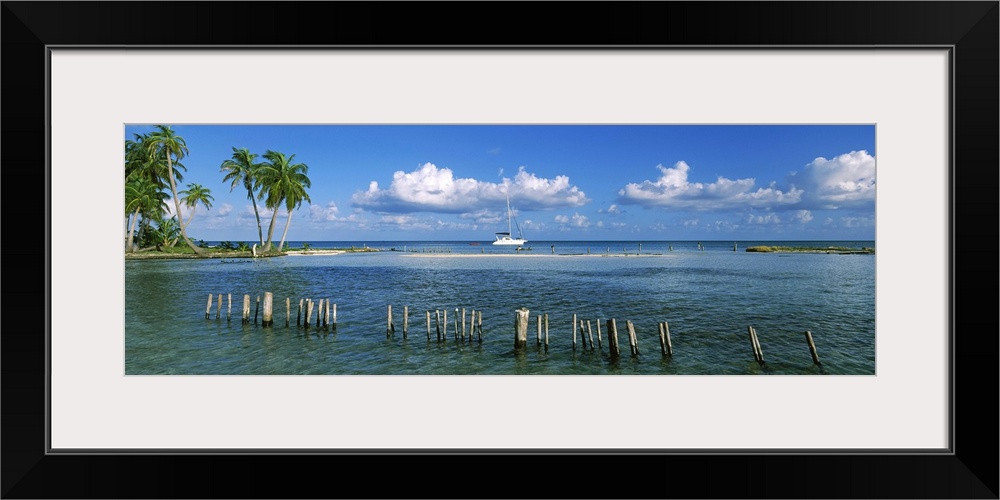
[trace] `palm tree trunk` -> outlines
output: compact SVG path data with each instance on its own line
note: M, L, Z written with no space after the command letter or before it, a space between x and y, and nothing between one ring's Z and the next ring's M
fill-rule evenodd
M189 218L186 223L182 224L182 228L185 229L189 225L193 218L195 210L196 210L196 206L194 206L190 215L189 214Z
M171 154L168 151L167 155L169 180L178 220L182 220L179 197L178 197L172 164ZM187 236L183 224L180 228L181 235L190 248L193 250L196 255L202 255L202 250L195 245Z
M286 226L283 233L281 240L278 247L278 252L282 251L283 247L285 241L292 217L293 211L289 210L288 218L286 222Z
M264 238L263 240L261 221L258 209L253 195L252 190L248 189L248 197L251 199L253 208L255 213L256 220L258 229L259 241L261 248L265 247L264 246Z
M270 251L272 244L273 231L274 232L278 209L275 207L269 227L268 235L266 242L264 246L265 251Z
M133 238L139 214L140 208L142 207L138 207L135 212L132 216L131 226L128 234L126 250L127 253L132 253L133 249Z

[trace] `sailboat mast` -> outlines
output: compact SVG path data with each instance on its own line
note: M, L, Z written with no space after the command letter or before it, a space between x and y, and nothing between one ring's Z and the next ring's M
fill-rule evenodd
M511 213L509 199L509 194L506 194L507 205L508 227L508 233L512 238L513 236L511 224Z

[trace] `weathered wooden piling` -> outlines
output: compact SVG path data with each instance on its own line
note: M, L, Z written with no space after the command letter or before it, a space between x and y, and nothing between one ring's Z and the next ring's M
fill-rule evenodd
M290 297L286 297L286 319L285 324L286 328L290 326L290 306L291 304Z
M254 316L254 325L257 325L259 314L261 302L261 296L257 296L256 298L256 302Z
M757 335L755 330L753 326L748 326L748 333L751 343L755 360L762 365L765 363L763 357L762 352Z
M268 327L273 325L273 292L265 292L264 296L263 307L263 315L262 326Z
M431 335L431 334L430 311L429 310L424 312L426 312L426 321L427 339L429 342Z
M482 311L478 311L477 316L478 341L481 343L482 341Z
M665 338L663 328L663 324L664 323L660 322L657 324L658 328L658 337L661 348L661 354L666 356L666 349Z
M248 324L250 317L250 294L245 294L243 299L242 320L242 324Z
M810 351L814 364L821 365L818 355L817 351L811 332L812 331L805 331L805 335Z
M301 326L301 322L303 309L303 300L301 297L298 303L297 314L297 327Z
M307 299L307 304L306 315L304 324L305 328L309 327L311 323L312 313L314 305L311 299Z
M637 341L634 325L631 320L627 320L626 325L629 337L631 354L634 357L639 355L639 351Z
M324 315L324 299L320 298L317 305L316 326L318 330L322 325L322 319Z
M664 321L664 327L665 337L667 349L667 354L672 356L672 343L670 334L669 323Z
M514 346L516 350L526 347L527 341L527 333L529 313L529 309L521 307L523 308L516 310L515 323L515 337Z
M222 301L222 293L218 294L218 304L216 318L217 320L221 319Z
M323 323L324 329L329 329L330 319L330 308L331 306L330 299L327 298L325 301L326 302L325 313Z
M658 325L661 348L661 353L665 356L672 356L672 346L670 338L669 327L668 322L660 322Z
M576 349L577 341L577 336L576 332L577 328L577 318L576 314L573 314L572 340L572 346L574 350Z
M591 329L591 324L590 320L587 320L587 331L589 339L590 349L591 351L594 350L593 333Z
M586 334L585 329L584 320L580 319L579 322L579 331L581 339L581 343L584 350L588 349L588 338ZM590 343L590 349L593 349L592 343Z
M542 316L540 313L537 317L537 322L536 345L540 346L542 342Z
M443 315L443 328L442 337L445 341L446 340L447 328L448 324L447 317L447 309L442 309Z
M618 334L616 324L616 320L612 318L606 321L606 325L609 341L609 354L612 358L616 358L620 357L620 352Z
M461 314L462 312L461 319L461 336L463 341L465 340L466 332L466 309L462 307ZM470 342L472 336L470 332Z
M388 304L387 309L387 320L386 333L387 337L391 337L394 332L394 327L392 319L392 306Z
M440 322L441 324L441 315L440 310L435 310L435 325L437 336L437 341L440 342L442 338L442 332Z
M333 302L332 307L332 327L335 332L337 328L337 304Z
M212 303L213 294L209 293L208 295L208 299L205 314L205 318L206 320L210 319L210 311Z
M602 339L600 325L600 321L596 319L595 324L597 332L598 344L598 351L602 350Z
M544 341L545 351L548 352L549 342L549 321L547 312L544 316Z
M403 339L407 338L408 332L408 306L404 305L403 324Z
M226 318L228 323L231 319L232 301L232 294L230 293L228 294L227 295L227 316Z

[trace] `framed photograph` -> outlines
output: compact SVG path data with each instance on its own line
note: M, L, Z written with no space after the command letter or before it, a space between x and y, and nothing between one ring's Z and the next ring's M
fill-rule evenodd
M595 497L893 497L998 498L996 445L994 398L996 337L976 306L956 308L959 298L996 292L972 278L958 294L959 249L995 249L992 229L956 233L957 222L992 228L997 170L998 2L575 4L573 15L610 35L610 41L570 29L544 43L443 21L484 16L527 34L561 24L524 4L4 2L5 70L5 166L27 165L45 184L45 256L17 255L45 269L44 288L7 315L32 324L4 334L4 496L297 497L310 494L258 468L392 473L393 485L347 486L330 496ZM557 482L529 493L517 478L563 467L599 472L610 459L609 481ZM438 466L470 474L446 485L422 484ZM169 183L150 187L141 172L161 164L166 158ZM209 491L186 478L211 468ZM239 174L243 160L257 171L252 183ZM210 258L148 261L180 254ZM32 218L8 209L8 223Z

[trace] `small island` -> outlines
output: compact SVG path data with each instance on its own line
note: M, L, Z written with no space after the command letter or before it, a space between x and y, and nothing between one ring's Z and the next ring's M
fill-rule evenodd
M752 246L746 248L745 252L780 253L814 253L847 255L852 254L874 254L876 249L865 247L860 248L840 247L799 247L777 246Z

